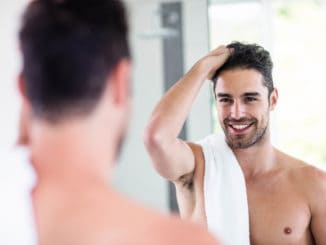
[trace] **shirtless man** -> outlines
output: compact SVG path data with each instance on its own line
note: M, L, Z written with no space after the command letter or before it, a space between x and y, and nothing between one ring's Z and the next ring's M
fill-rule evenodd
M37 182L33 191L32 198L39 244L54 245L127 244L216 244L215 239L202 227L148 210L128 200L113 189L110 183L110 177L126 131L130 112L130 89L129 85L131 64L127 40L127 26L122 2L114 0L34 0L28 6L24 14L20 35L20 40L23 57L23 69L20 82L20 88L23 99L19 143L26 145L30 153L29 159L36 172Z
M276 105L278 97L277 89L273 87L272 74L272 63L268 52L256 45L250 45L238 43L232 43L226 47L222 46L211 52L196 63L189 72L178 81L163 97L154 109L144 135L144 141L155 167L160 174L175 184L181 216L202 223L206 224L203 183L204 179L205 160L202 145L190 142L185 142L179 139L178 135L196 97L206 79L211 79L214 83L214 91L219 120L224 133L226 142L234 154L242 170L246 183L249 211L250 239L251 244L326 244L326 174L318 169L288 155L275 148L271 143L269 123L269 115Z

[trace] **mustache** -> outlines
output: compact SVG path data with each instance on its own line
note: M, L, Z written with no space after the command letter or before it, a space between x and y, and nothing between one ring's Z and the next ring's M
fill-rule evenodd
M245 123L249 124L257 122L257 119L253 118L243 117L238 119L232 118L225 118L223 121L224 124L237 123Z

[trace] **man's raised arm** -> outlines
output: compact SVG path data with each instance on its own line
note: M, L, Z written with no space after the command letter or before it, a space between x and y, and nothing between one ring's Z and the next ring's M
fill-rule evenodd
M171 181L176 182L182 179L193 177L195 166L195 156L191 148L191 144L185 142L178 138L178 136L189 113L196 97L205 80L210 79L218 68L222 66L228 57L230 52L226 47L222 46L208 53L205 57L201 59L191 68L189 72L173 85L162 98L156 106L151 116L148 124L145 130L144 137L144 142L156 169L161 175Z

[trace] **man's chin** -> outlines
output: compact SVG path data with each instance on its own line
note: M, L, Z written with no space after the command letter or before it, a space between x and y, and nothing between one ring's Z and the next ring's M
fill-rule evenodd
M260 143L264 137L266 128L261 134L257 135L258 134L252 135L244 134L232 135L228 135L226 139L227 141L227 143L231 149L247 149L251 147Z
M238 134L236 135L228 135L227 140L227 142L231 149L246 149L250 147L256 143L252 141L254 140L247 135L243 134Z
M248 148L245 144L244 142L240 141L232 141L228 140L228 142L227 142L230 148L233 149L244 149Z
M233 149L246 149L252 146L254 144L249 144L246 142L234 142L230 145L229 143L230 148Z

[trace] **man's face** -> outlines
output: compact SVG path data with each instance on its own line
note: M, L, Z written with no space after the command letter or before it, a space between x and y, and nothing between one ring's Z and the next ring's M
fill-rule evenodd
M268 89L263 84L263 76L257 71L253 69L239 69L241 68L222 72L218 78L215 91L218 114L221 125L226 137L226 141L232 149L245 149L259 142L263 139L269 123L269 112L274 106L276 102L276 98L272 99L268 98ZM276 95L272 93L271 98Z

